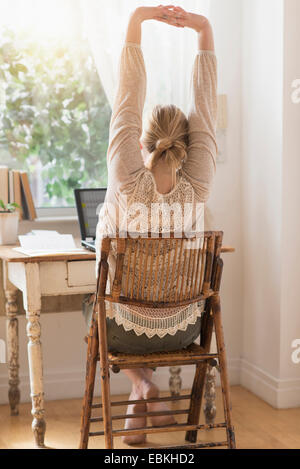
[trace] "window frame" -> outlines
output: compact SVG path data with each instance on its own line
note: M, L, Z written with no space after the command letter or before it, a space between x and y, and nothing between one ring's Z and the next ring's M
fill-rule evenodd
M67 217L77 218L77 214L76 207L74 206L72 207L44 207L36 208L37 215L37 219L41 220L50 218L61 219L62 221Z

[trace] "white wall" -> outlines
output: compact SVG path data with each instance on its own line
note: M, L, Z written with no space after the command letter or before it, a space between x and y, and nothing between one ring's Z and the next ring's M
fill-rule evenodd
M273 376L278 376L279 368L280 308L280 280L281 184L282 122L282 51L283 47L282 26L282 0L243 0L243 56L242 69L243 73L242 84L243 88L242 101L243 118L242 127L242 153L243 157L242 182L243 270L243 358L249 366L265 370ZM242 381L249 386L250 375L245 375Z
M294 104L291 98L292 90L292 82L296 79L300 79L300 56L299 52L300 36L299 20L300 16L300 0L287 0L285 4L284 19L285 28L284 43L284 88L283 124L282 187L282 207L283 211L282 224L282 262L281 281L282 285L281 306L281 317L280 324L281 332L280 377L283 381L285 386L298 390L298 396L300 396L300 364L294 364L291 359L291 344L296 339L300 339L300 309L298 296L300 273L300 243L298 210L299 212L300 190L299 178L300 172L300 104ZM298 405L300 405L300 397L298 398Z
M241 137L240 129L241 125L241 0L212 0L211 11L211 19L214 28L216 52L218 63L218 93L228 95L228 128L226 132L226 147L225 162L217 165L217 171L215 183L212 195L208 205L213 214L213 229L224 231L224 244L233 245L237 251L233 254L224 255L224 272L222 282L222 300L223 320L228 354L233 379L235 370L235 383L239 379L238 370L242 339L242 267L241 258L242 254L241 241Z
M291 363L292 341L300 338L300 320L297 294L300 274L300 245L297 214L300 197L298 176L300 169L300 136L299 132L300 116L300 106L293 105L291 99L291 82L300 76L300 61L298 48L300 39L299 24L300 4L299 0L243 0L243 87L242 91L243 121L242 131L243 165L242 169L243 195L243 295L243 343L241 369L241 383L274 406L280 408L300 406L300 370L298 365Z

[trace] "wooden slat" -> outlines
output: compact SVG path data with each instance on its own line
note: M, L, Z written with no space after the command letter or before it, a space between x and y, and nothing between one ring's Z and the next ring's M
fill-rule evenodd
M117 242L117 255L116 264L115 275L111 292L113 298L116 300L118 299L121 293L122 281L123 273L123 269L125 253L127 240L123 239L118 239Z
M172 449L170 450L181 449L186 449L184 450L191 449L199 449L219 447L227 447L228 445L227 440L226 442L222 441L224 442L207 442L203 443L189 444L178 446L165 446L159 447L159 450ZM144 450L151 449L158 449L156 448L152 448L148 447L150 448L143 448Z
M158 286L157 283L159 268L160 250L160 246L159 241L156 241L156 245L157 249L155 267L155 275L154 282L152 286L152 299L153 301L157 301L157 296L155 291L157 286ZM157 293L158 295L158 292Z
M170 293L168 290L168 283L170 275L170 264L171 254L173 250L174 246L174 240L171 240L169 244L168 256L167 265L166 276L164 292L163 300L165 303L167 296L168 292L169 294L168 300L169 298L170 300ZM172 285L170 285L170 288L172 288Z
M169 396L154 398L144 399L138 400L112 401L110 406L115 407L122 406L126 406L130 404L150 403L165 402L172 402L177 401L188 400L191 398L191 394L184 394L186 395L174 396ZM102 404L98 404L93 404L92 407L94 409L102 408Z
M201 292L203 292L203 280L204 276L205 260L205 255L207 247L207 240L208 239L204 238L203 245L201 252L201 268L200 272L199 285L197 291L200 295Z
M139 251L138 274L138 278L136 288L136 298L139 299L140 299L140 292L141 284L142 270L144 254L144 240L142 240L138 243L139 247Z
M124 295L127 296L128 296L128 292L130 273L131 262L132 248L132 241L133 240L129 239L127 241L127 253L128 251L127 261L128 263L126 276L125 283L125 288Z
M198 251L199 250L195 249L193 251L192 271L191 278L190 287L189 291L190 291L189 299L192 299L193 297L193 286L195 285L195 281L196 277L195 278L196 264L196 259Z
M184 306L204 300L215 293L211 290L204 295L200 294L200 295L195 297L191 300L189 299L180 301L172 302L167 302L167 303L148 300L144 301L134 299L126 298L122 296L118 297L118 303L129 305L134 305L147 307L158 308L164 308L169 309L174 307L175 308L180 306ZM105 295L105 299L110 302L115 302L110 295Z
M187 299L188 297L188 293L190 289L191 280L190 278L191 270L192 264L191 266L192 260L192 255L191 242L189 242L188 245L189 256L188 265L187 275L186 282L186 287L185 292L184 299Z
M109 363L112 365L122 365L122 363L128 363L132 364L136 363L145 365L151 363L151 364L158 363L156 364L167 362L173 363L174 362L182 362L194 360L197 361L207 360L211 358L218 358L218 353L207 353L203 348L196 344L192 344L189 348L175 352L153 353L145 355L138 355L121 353L115 354L109 353L108 355Z
M177 301L178 293L179 281L180 277L181 263L183 247L183 241L181 238L180 242L180 246L179 259L177 266L176 264L177 276L176 286L175 295L175 304Z
M199 276L201 257L201 248L202 242L201 240L197 254L196 267L195 281L194 285L193 296L194 298L196 296L198 292L197 287L199 280Z
M160 277L159 288L158 297L158 301L162 301L164 299L161 297L162 291L165 275L165 264L166 246L166 241L164 241L163 244L162 261L162 265L160 269Z
M148 283L147 296L147 301L150 301L151 296L152 278L154 261L154 257L155 245L154 241L150 241L151 247L151 251L150 266Z
M133 298L134 286L135 277L136 261L138 247L138 243L135 239L134 243L133 248L134 246L134 256L132 266L132 281L130 297L131 299Z
M194 365L204 361L208 362L213 359L217 359L219 358L217 354L208 354L201 357L188 357L184 359L175 359L170 361L166 360L160 361L161 362L155 361L156 362L151 361L147 361L146 367L150 368L159 367L179 367L189 365ZM114 366L121 370L126 369L132 369L144 367L144 362L141 361L140 363L127 361L128 362L121 362L109 363L109 366Z
M124 414L120 415L112 416L112 420L121 420L135 418L149 417L166 416L182 415L187 414L189 413L189 409L184 409L186 410L179 410L163 411L149 412L145 412L130 414ZM90 418L90 422L92 423L103 422L103 417L98 417L100 418Z
M147 275L148 267L149 248L149 240L146 240L144 245L145 251L145 259L143 273L143 277L140 297L142 301L145 297L145 287Z
M133 429L113 430L112 433L114 437L129 436L138 435L143 433L152 434L158 433L186 431L201 430L209 430L215 428L223 428L227 426L225 424L213 425L190 425L183 423L185 424L179 424L162 426L150 427L145 427L138 429ZM89 436L100 436L104 435L104 432L90 432ZM224 445L222 446L227 446L227 441Z
M183 299L183 291L185 280L185 273L187 265L187 250L185 247L184 251L183 268L182 272L181 285L180 290L180 294L179 298L181 302ZM184 243L186 242L184 241L183 241Z
M207 238L206 258L205 265L204 280L203 284L202 291L205 295L205 293L210 288L212 272L212 269L214 257L214 242L215 240L213 236L211 236Z
M177 257L179 241L177 238L175 241L175 249L173 259L173 264L171 280L170 285L172 290L173 289L174 289L174 286L175 273L177 268ZM176 291L174 290L173 301L174 300L175 302L175 297ZM169 301L171 301L171 297L170 295Z

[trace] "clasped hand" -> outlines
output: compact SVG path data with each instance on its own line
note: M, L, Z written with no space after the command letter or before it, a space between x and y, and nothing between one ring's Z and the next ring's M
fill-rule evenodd
M141 22L148 20L155 20L166 23L179 28L183 28L187 27L192 29L198 32L205 30L209 26L209 22L207 18L201 15L200 15L185 11L184 9L178 6L170 5L165 6L161 5L157 7L138 7L135 13L139 18Z
M166 6L160 5L157 7L139 7L136 12L142 21L149 20L155 20L159 21L164 22L170 25L182 28L188 26L188 13L181 8L173 5L168 5Z

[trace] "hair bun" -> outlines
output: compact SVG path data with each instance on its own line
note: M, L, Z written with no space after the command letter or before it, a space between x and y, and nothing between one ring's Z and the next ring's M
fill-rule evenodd
M167 150L173 146L173 140L169 137L165 137L167 138L159 139L156 143L156 149L161 152L163 152Z

